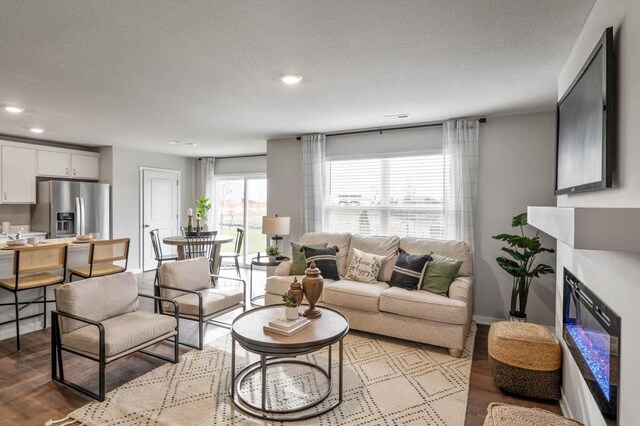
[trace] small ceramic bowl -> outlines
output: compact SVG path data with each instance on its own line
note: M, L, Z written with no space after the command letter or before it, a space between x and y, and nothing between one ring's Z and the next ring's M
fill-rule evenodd
M11 240L9 240L6 242L7 246L12 247L14 247L23 246L27 244L27 239L23 238L19 239Z

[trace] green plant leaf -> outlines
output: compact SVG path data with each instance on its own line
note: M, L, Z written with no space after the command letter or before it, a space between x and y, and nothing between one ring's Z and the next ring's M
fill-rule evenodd
M522 253L521 253L513 249L505 247L504 246L501 250L509 254L515 259L522 262L526 262L531 256L530 252L526 251Z
M551 266L544 264L538 264L534 269L529 272L529 276L539 277L540 275L551 274L555 272L553 268Z
M500 267L504 270L509 274L515 277L520 277L525 276L526 272L525 268L518 263L510 259L503 257L497 257L496 260Z
M527 214L528 213L524 212L513 217L512 222L512 227L517 227L527 225Z

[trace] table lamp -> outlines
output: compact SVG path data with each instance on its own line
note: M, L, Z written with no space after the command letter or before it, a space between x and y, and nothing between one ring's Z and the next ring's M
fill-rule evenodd
M278 257L281 258L284 250L283 240L282 235L289 235L290 231L290 217L280 217L276 215L274 216L263 216L262 221L262 233L266 235L271 235L272 245L277 247L279 255Z

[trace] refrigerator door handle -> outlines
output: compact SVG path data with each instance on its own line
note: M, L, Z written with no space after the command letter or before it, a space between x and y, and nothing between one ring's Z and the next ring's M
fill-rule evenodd
M82 215L82 219L81 230L83 235L87 234L86 233L86 215L85 208L84 197L81 197L80 200Z
M80 202L80 198L76 197L75 200L75 211L76 209L75 218L75 232L77 236L81 233L80 230L81 210Z

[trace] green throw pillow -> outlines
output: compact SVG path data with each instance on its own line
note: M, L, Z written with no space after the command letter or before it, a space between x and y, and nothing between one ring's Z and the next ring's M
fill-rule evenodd
M307 268L306 263L305 252L300 250L304 246L317 249L322 248L326 248L329 243L324 243L312 245L307 245L291 242L292 252L292 262L291 275L304 275L306 268Z
M432 252L430 255L432 259L427 265L427 269L422 282L422 289L443 296L448 296L448 291L452 282L457 276L463 261L442 256Z

